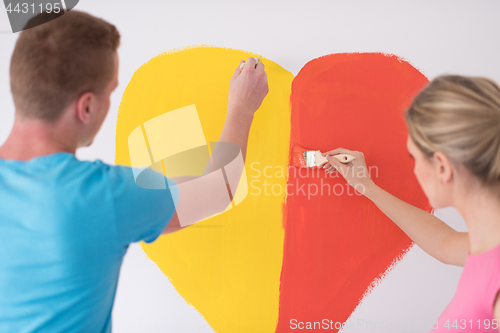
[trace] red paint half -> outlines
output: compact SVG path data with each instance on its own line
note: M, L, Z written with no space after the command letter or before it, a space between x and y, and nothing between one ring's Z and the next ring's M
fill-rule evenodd
M357 195L340 175L334 178L325 175L323 170L290 168L284 225L285 229L284 255L281 279L279 317L277 332L295 331L292 318L299 322L320 322L324 319L340 322L346 321L371 283L383 274L394 260L398 259L413 242L367 198ZM413 163L406 149L407 130L404 121L404 111L411 103L411 99L429 82L422 74L408 63L394 56L370 54L335 54L313 60L304 67L293 81L291 103L292 110L290 150L296 144L325 151L340 147L364 152L368 166L377 167L378 173L372 167L371 174L377 184L396 196L418 207L429 210L428 202L413 174Z

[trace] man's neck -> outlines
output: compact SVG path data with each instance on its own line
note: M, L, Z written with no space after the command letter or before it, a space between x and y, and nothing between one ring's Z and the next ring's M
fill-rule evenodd
M74 133L68 133L62 125L60 121L54 123L50 123L40 120L22 118L16 115L12 130L4 144L0 148L0 158L4 159L26 161L30 160L37 157L48 155L59 152L66 152L74 154L78 145L77 145Z

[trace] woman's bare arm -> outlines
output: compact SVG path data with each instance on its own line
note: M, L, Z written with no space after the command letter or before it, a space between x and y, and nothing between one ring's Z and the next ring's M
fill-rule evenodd
M343 164L339 162L334 158L329 158L329 163L326 168L328 172L335 169L341 173L350 185L374 202L377 207L397 225L420 247L427 253L443 263L460 266L464 265L469 249L468 233L458 232L433 215L421 209L407 203L392 195L375 184L371 178L367 170L364 155L360 152L340 148L324 153L329 156L342 153L354 155L357 159L347 164Z

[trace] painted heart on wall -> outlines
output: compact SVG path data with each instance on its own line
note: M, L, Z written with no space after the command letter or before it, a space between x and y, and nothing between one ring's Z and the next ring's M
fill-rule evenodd
M341 177L329 176L322 170L311 171L289 167L289 149L295 144L324 151L340 147L364 152L376 184L409 203L430 211L430 207L412 172L413 166L405 147L407 135L402 112L428 80L408 63L394 56L379 54L334 54L308 62L294 80L292 74L270 60L260 57L266 67L270 91L254 118L249 138L246 165L249 193L245 200L233 209L176 233L163 236L151 244L142 244L143 249L169 279L183 298L200 312L216 332L281 332L294 331L292 321L305 322L328 320L343 322L348 318L360 301L412 245L411 240L367 199L356 194ZM207 142L217 141L225 121L229 80L240 60L257 55L238 50L203 46L177 50L157 56L137 70L125 90L119 110L116 135L116 164L131 165L126 139L132 130L146 121L171 110L192 104L196 106Z

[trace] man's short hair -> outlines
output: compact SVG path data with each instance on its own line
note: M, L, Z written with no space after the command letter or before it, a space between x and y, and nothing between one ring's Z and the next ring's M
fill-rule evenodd
M93 92L98 96L112 79L114 71L114 53L119 46L120 36L115 26L103 20L79 11L72 10L64 14L42 13L34 17L26 24L26 29L20 35L17 41L12 55L10 67L10 84L16 110L21 116L51 121L56 121L70 104L85 92ZM41 22L48 22L37 26Z

